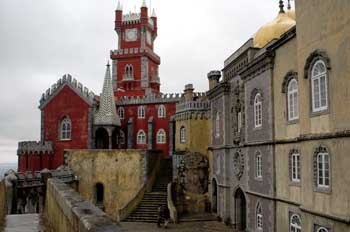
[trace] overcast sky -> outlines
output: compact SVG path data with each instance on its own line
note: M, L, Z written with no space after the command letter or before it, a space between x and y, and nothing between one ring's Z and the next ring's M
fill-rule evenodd
M0 0L0 127L0 163L11 162L17 162L16 150L18 141L38 140L40 133L40 113L37 107L41 94L61 77L64 73L69 73L97 94L101 92L105 68L111 49L117 49L117 36L114 30L114 13L118 0ZM208 86L206 75L210 70L223 68L223 63L225 59L251 37L263 24L272 20L278 14L278 0L152 0L152 6L156 11L159 26L158 37L155 43L155 52L160 55L162 62L160 68L161 88L162 92L181 92L185 84L193 83L196 91L206 91ZM139 10L142 0L122 0L124 12Z

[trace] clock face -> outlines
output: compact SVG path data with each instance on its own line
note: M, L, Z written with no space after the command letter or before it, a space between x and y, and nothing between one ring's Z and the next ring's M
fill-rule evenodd
M128 41L135 41L137 40L137 36L138 32L136 28L132 29L127 29L125 32L125 40Z
M150 32L148 30L147 33L147 43L151 45L152 43L152 36Z

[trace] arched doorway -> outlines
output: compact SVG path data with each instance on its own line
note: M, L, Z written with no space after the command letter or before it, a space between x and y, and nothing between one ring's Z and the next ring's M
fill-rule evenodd
M102 183L98 183L95 185L94 194L95 198L95 202L96 206L103 210L104 210L104 203L103 205L104 199L104 187Z
M109 136L107 130L103 128L100 128L96 131L95 142L96 149L109 149Z
M218 204L217 199L217 184L215 179L213 179L212 182L212 209L214 213L217 213L217 202Z
M235 210L235 225L236 229L243 230L247 229L246 228L246 201L245 196L243 192L240 188L238 188L234 196Z

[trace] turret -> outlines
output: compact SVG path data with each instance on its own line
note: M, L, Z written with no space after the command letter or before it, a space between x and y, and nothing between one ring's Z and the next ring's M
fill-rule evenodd
M154 8L152 12L151 19L153 20L154 30L154 37L158 36L157 35L157 28L158 30L157 23L157 18Z
M118 1L118 5L116 10L115 13L115 30L118 32L120 29L122 22L122 13L123 15L122 7L120 1Z
M221 77L221 72L217 70L213 70L215 71L211 71L208 73L209 89L209 90L213 89L219 82L219 80Z
M148 22L148 10L145 0L143 0L143 2L141 8L141 24L147 24Z
M193 93L194 89L192 84L189 84L185 85L184 93L185 99L185 101L192 101L193 99Z

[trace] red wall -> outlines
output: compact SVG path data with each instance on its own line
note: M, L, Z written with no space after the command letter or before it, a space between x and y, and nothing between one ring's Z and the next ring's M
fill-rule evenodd
M19 158L18 171L21 172L25 172L29 171L31 172L40 171L45 168L49 169L51 165L50 164L53 157L51 154L43 153L45 154L20 154Z

